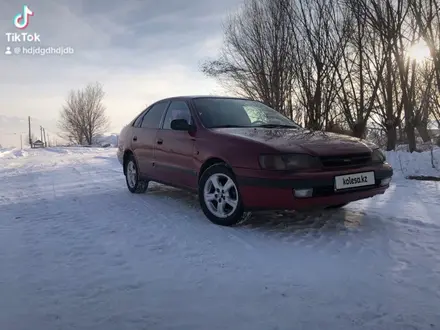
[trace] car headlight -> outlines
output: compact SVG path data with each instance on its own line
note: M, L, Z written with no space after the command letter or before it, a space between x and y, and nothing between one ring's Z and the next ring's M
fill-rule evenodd
M261 168L269 170L298 170L305 169L321 167L318 158L305 154L286 154L284 155L262 155L259 157L259 161Z
M386 161L386 157L384 153L379 149L374 149L372 153L372 162L377 164L378 163L384 163Z

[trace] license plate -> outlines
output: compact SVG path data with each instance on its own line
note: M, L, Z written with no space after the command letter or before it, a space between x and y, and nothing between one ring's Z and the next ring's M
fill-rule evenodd
M369 172L356 173L345 175L335 177L335 190L341 190L359 187L366 186L375 185L375 178L374 171Z

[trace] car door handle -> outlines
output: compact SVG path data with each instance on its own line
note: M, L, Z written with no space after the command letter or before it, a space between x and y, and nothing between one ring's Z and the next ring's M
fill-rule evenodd
M133 139L133 141L137 141L137 136L134 136Z
M161 144L159 145L163 144L163 140L162 139L158 139L157 142L157 144Z

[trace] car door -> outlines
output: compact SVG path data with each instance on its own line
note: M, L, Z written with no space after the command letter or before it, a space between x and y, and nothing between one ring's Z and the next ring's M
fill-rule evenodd
M143 117L138 128L136 128L132 137L132 150L136 158L141 175L152 179L156 177L154 166L154 151L156 144L156 135L161 125L163 116L169 103L168 101L161 101L149 107Z
M185 119L191 124L193 122L190 110L188 104L183 100L172 100L165 115L162 127L157 133L156 140L157 145L155 155L156 170L161 181L177 186L193 189L197 188L197 172L195 166L194 156L195 148L195 133L184 131L171 130L171 121L177 119Z

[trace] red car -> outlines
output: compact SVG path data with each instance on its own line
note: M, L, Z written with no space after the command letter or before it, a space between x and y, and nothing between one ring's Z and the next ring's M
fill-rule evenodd
M203 212L214 224L230 226L240 221L244 212L254 210L303 210L343 206L350 202L367 198L384 193L389 186L393 172L384 155L374 144L352 137L319 131L308 131L263 103L253 100L228 97L200 96L185 96L163 99L149 106L121 131L118 146L118 158L122 165L129 191L133 193L144 193L147 189L149 180L197 192Z

